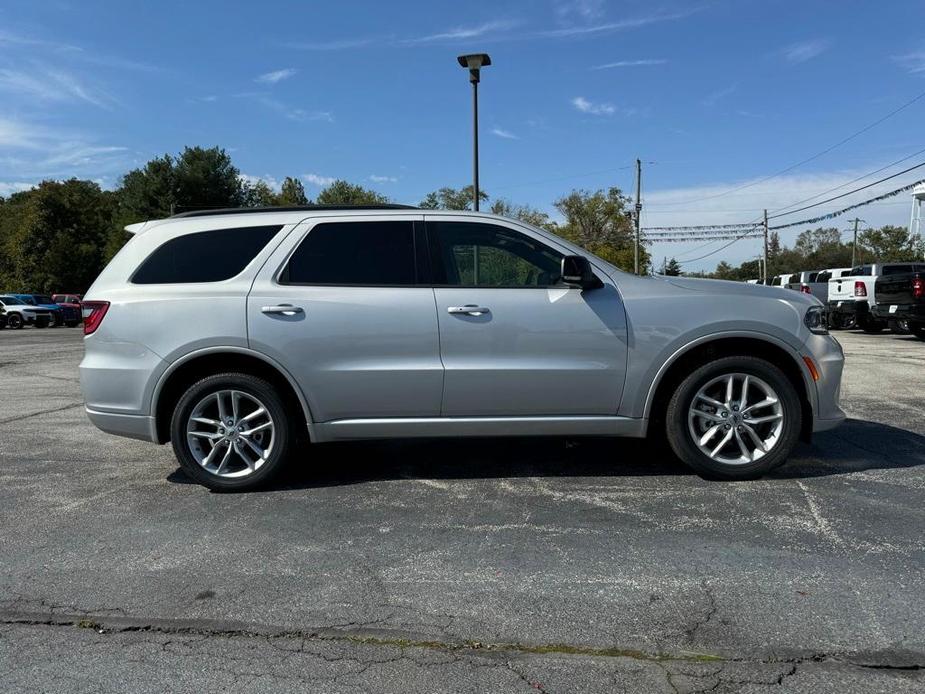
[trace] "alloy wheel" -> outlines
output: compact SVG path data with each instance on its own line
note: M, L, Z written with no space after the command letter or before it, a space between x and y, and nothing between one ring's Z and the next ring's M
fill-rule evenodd
M209 473L224 478L239 478L252 475L266 463L273 450L275 435L275 424L267 408L258 398L239 390L220 390L207 395L193 408L187 422L186 433L189 449L198 464Z

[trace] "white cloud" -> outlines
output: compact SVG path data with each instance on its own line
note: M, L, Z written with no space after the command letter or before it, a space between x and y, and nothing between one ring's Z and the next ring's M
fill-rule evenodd
M291 106L262 92L246 92L233 95L234 97L251 99L265 107L291 120L300 121L317 121L334 122L334 117L332 112L318 110L310 111L297 107Z
M324 176L313 173L302 174L301 178L307 182L322 187L327 186L335 182L336 178L332 177Z
M293 68L287 68L269 72L262 74L255 78L255 82L266 84L275 84L279 82L292 77L297 74L297 70Z
M828 49L830 44L828 40L822 39L814 39L793 44L783 48L780 52L784 59L789 63L794 65L806 62L818 56Z
M574 16L586 21L598 19L604 12L604 0L558 0L555 7L556 13L558 16L564 19Z
M508 139L519 139L519 137L513 133L507 130L503 129L499 127L496 127L491 130L491 133L501 138Z
M17 192L29 190L36 186L37 184L33 182L24 182L14 181L12 182L0 181L0 195L5 197Z
M807 201L808 205L857 187L864 182L849 183L858 177L883 165L876 162L858 169L782 176L765 181L757 179L722 182L673 189L651 190L644 195L643 228L661 226L751 223L761 220L765 207L771 215L805 206L793 204L835 188L832 192ZM890 224L908 225L912 197L903 194L856 210L872 227ZM812 218L895 189L901 184L893 180L831 203L771 220L771 226ZM729 241L705 242L692 241L681 243L655 243L648 248L660 264L662 256L675 257L682 263L720 248ZM737 264L756 255L761 249L761 239L743 239L701 261L685 266L685 270L712 269L721 259ZM845 219L855 216L853 212L840 217L813 224L780 230L781 241L790 246L798 234L807 228L826 227L846 228ZM748 187L724 194L743 185Z
M609 116L616 113L616 109L613 105L605 103L594 103L580 96L574 98L571 102L574 107L581 112L593 115L602 115Z
M712 107L716 105L719 101L732 94L737 90L737 85L730 85L730 86L718 89L706 95L700 102L705 106Z
M0 118L0 177L64 177L86 172L112 171L123 168L126 164L126 147L100 144L82 133L68 129L52 128L35 124Z
M668 63L668 61L664 59L639 59L637 60L626 60L613 62L595 66L591 69L600 70L615 68L664 65Z
M55 69L40 67L31 72L7 68L0 69L0 90L12 92L32 97L42 101L83 101L99 107L110 108L114 102L113 98L100 91L85 86L74 75Z
M399 180L397 177L389 176L374 175L370 175L369 178L372 181L376 183L395 183Z
M454 28L441 32L405 40L404 43L414 44L421 43L462 40L476 38L510 29L521 23L513 20L494 20L475 26Z
M335 51L363 47L378 43L380 39L370 37L366 38L348 39L316 42L288 42L283 44L285 47L297 50L316 51Z
M258 176L241 173L238 178L243 182L249 185L254 185L260 182L262 182L275 192L279 192L281 189L281 183L276 178L271 175Z
M925 51L921 51L892 57L895 62L910 73L920 73L925 72Z
M609 33L646 26L657 23L679 20L688 17L701 10L700 6L673 13L660 13L615 21L584 26L577 26L539 32L535 36L553 38L564 38L578 36Z

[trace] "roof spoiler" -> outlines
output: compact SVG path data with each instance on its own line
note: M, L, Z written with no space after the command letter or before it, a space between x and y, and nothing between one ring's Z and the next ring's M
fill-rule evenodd
M125 231L133 235L138 234L142 232L144 228L148 223L147 221L143 222L126 225L124 228Z

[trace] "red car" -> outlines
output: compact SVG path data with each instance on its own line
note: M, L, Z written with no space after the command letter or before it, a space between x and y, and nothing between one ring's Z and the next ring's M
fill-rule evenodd
M64 307L75 309L79 320L82 320L82 308L81 303L82 295L78 294L62 294L52 294L52 300L53 302Z

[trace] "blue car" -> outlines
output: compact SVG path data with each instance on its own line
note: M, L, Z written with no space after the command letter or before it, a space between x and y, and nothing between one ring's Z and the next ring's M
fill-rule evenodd
M80 315L76 309L69 307L63 307L53 302L50 296L37 294L12 294L11 296L21 300L24 303L49 310L52 316L53 326L57 327L63 324L69 327L74 327L78 325L80 321Z

